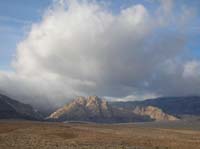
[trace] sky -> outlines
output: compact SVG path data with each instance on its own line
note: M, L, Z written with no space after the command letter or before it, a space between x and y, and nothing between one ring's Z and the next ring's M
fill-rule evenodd
M0 65L0 69L7 70L11 70L10 63L12 60L16 50L16 45L23 39L26 34L26 31L30 28L31 24L37 22L41 19L42 15L46 8L50 5L52 1L50 0L37 0L33 1L21 0L15 0L13 3L13 0L1 0L0 3L0 42L1 40L0 49L0 60L1 58Z
M177 96L200 95L200 41L200 0L194 0L105 0L36 0L32 1L22 0L0 0L0 92L6 94L23 102L31 104L35 106L50 104L48 105L58 106L77 96L82 96L97 95L112 100L138 100L163 96Z

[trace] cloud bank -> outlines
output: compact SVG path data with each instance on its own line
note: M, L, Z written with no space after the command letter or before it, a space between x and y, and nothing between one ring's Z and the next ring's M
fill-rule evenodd
M141 4L134 5L121 9L119 13L114 13L108 9L107 5L94 1L86 1L56 0L52 5L45 13L42 20L38 23L33 24L25 39L18 44L16 52L16 56L12 63L13 67L13 72L0 72L0 91L22 100L27 103L44 105L51 104L57 106L76 96L83 95L83 96L92 95L105 96L117 99L135 97L163 96L199 94L200 84L199 78L200 74L200 61L187 59L183 56L186 51L187 39L188 22L192 15L189 10L183 9L179 13L173 14L174 1L168 0L160 1L158 8L152 12Z

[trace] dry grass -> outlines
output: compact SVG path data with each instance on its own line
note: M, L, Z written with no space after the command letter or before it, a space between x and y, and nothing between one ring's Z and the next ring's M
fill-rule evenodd
M174 130L176 129L155 128L141 127L133 124L121 125L80 124L47 123L38 122L18 121L0 121L0 149L55 149L53 148L62 149L85 149L91 148L98 149L105 148L105 149L109 148L118 149L116 148L125 149L190 149L200 149L200 131L182 129Z

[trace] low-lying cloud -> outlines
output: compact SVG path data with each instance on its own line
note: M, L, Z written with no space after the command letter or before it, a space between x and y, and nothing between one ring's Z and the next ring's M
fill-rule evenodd
M33 24L26 38L18 44L17 48L16 57L12 63L14 68L13 72L0 72L0 90L27 103L46 105L48 104L59 105L76 96L82 95L84 96L91 95L106 96L115 99L120 98L130 99L130 97L148 97L147 95L163 96L199 94L199 90L200 62L193 60L189 60L183 56L186 51L187 39L188 22L193 14L186 9L182 9L180 13L173 14L174 1L168 0L160 1L160 4L155 11L149 10L142 4L133 5L123 9L118 13L113 13L106 5L98 2L61 0L55 2L45 13L42 20L38 23Z

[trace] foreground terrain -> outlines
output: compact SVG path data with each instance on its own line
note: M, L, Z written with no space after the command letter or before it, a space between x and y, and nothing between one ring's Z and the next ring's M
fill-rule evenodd
M167 125L160 124L154 125L154 123L146 124L108 124L80 123L54 123L42 122L20 121L12 121L0 121L0 148L7 149L11 148L16 149L49 149L54 148L63 149L90 148L94 149L107 148L116 148L139 149L196 149L200 148L200 132L198 127L200 126L197 124L194 130L191 124L188 128L187 125L181 126L181 124L174 124L174 126L167 127Z

